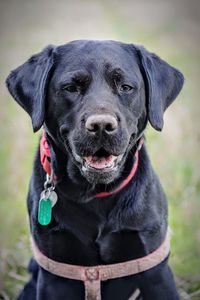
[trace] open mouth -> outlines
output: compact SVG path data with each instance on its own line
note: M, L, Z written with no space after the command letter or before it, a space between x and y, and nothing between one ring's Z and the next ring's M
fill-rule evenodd
M123 154L117 156L110 153L109 152L102 148L100 148L100 149L93 154L94 155L85 156L82 158L76 154L74 156L77 162L78 161L82 166L82 170L85 171L89 171L104 172L111 171L116 169L123 156Z
M90 156L83 157L85 167L90 168L92 168L98 170L109 169L113 169L116 165L118 158L118 156L112 155L102 148L101 149L97 151L97 152Z

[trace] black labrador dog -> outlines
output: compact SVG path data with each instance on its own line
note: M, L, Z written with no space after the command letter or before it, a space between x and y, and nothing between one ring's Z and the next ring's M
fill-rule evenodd
M31 117L34 133L43 126L50 149L52 170L56 176L55 192L59 198L52 210L52 215L47 225L38 221L40 195L44 188L46 174L40 161L39 147L36 156L28 196L28 208L32 235L42 253L56 261L75 265L90 266L112 264L123 262L142 257L152 252L160 246L167 232L167 202L161 185L150 163L145 145L140 149L137 170L127 185L114 192L124 181L130 173L134 162L134 155L148 122L157 130L161 131L163 126L163 113L178 95L183 85L183 75L177 70L158 57L140 46L112 41L95 41L79 40L60 46L49 46L13 71L7 78L7 86L14 99L20 104ZM124 300L129 298L137 287L139 288L141 299L156 300L168 300L179 299L167 257L163 262L147 271L124 277L101 282L101 294L103 300ZM28 267L32 274L32 278L27 284L19 297L20 300L79 300L84 299L84 286L82 281L67 279L53 274L43 269L32 259ZM108 197L96 197L97 193L108 192Z

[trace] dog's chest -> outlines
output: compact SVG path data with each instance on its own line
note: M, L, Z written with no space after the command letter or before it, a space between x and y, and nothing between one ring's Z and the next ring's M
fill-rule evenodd
M80 265L94 265L108 263L112 263L124 261L139 257L143 255L143 244L138 233L124 228L120 230L116 230L116 228L110 227L105 217L97 215L84 211L78 211L71 209L65 213L65 220L62 224L61 219L62 221L64 211L60 210L56 218L59 218L59 223L49 230L48 228L41 228L41 226L37 226L36 233L42 252L51 258L58 261L68 263Z

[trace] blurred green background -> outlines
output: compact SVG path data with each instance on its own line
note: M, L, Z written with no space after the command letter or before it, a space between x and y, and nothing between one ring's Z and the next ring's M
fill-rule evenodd
M26 0L0 0L0 135L0 299L11 300L15 297L29 276L26 272L26 266L31 254L29 243L29 228L26 207L26 197L34 153L40 133L33 135L29 118L23 110L12 100L5 87L4 82L9 71L25 61L32 54L38 52L48 44L62 44L75 39L112 39L142 44L182 71L185 76L185 86L178 98L165 114L165 126L162 133L158 133L149 127L147 131L147 143L151 159L165 189L169 201L169 220L173 232L170 263L174 271L182 299L200 299L200 163L199 156L200 134L199 124L200 112L199 98L200 58L199 44L200 40L200 2L193 0L177 0L173 1L155 0L126 1L114 0L95 1L89 0L58 1L48 0L36 1Z

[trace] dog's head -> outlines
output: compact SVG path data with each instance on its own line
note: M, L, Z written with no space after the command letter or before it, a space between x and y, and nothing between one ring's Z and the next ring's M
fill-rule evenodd
M44 123L47 131L58 146L65 154L69 153L72 162L89 182L93 184L101 183L108 184L118 177L122 169L128 153L137 141L146 127L147 121L157 130L161 130L163 126L163 113L176 97L182 88L183 82L183 77L181 73L154 54L150 53L142 47L111 41L75 41L59 47L49 46L39 53L33 56L26 62L11 73L7 79L7 86L14 99L26 110L31 117L34 131L39 130Z

